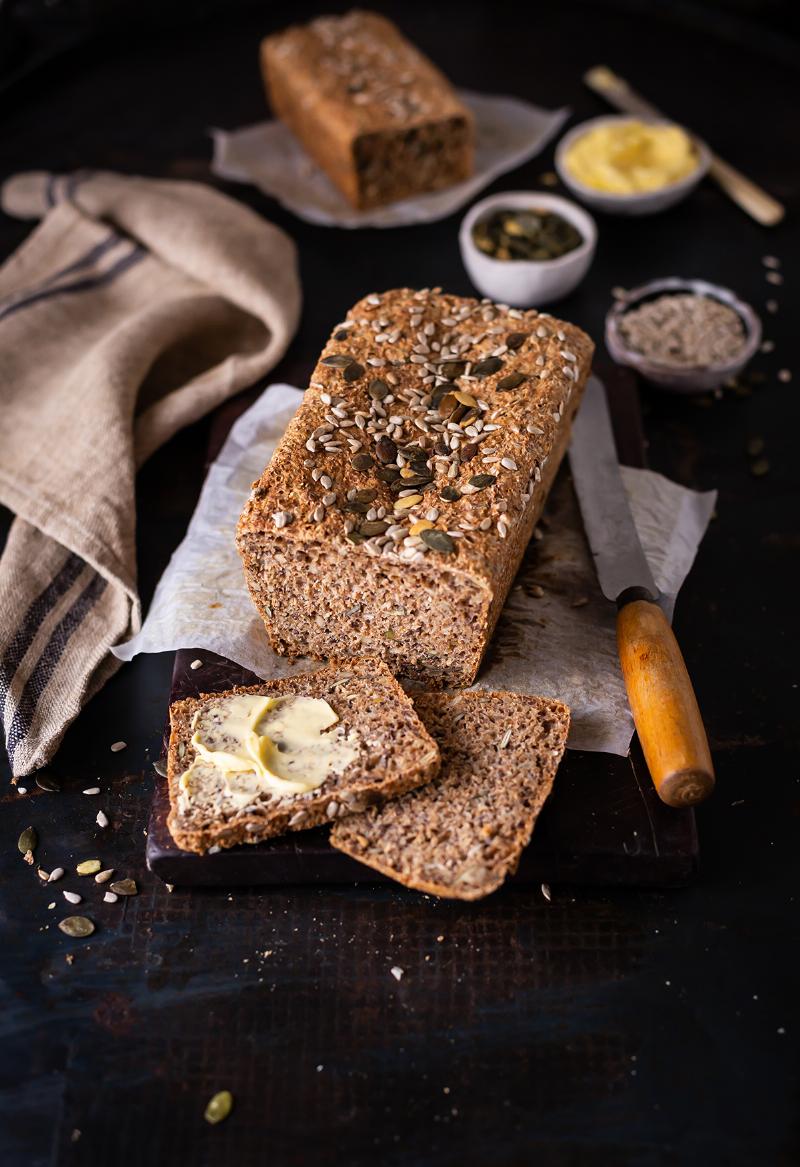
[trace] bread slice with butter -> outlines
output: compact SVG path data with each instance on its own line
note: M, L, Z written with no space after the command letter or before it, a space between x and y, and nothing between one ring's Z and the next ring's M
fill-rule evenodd
M204 854L208 849L262 841L290 831L307 829L394 798L430 781L439 771L439 751L408 698L383 662L371 658L341 662L314 672L175 702L170 709L171 730L168 757L168 782L171 807L167 826L180 848Z
M438 779L377 809L351 815L336 823L329 840L339 850L408 887L451 899L476 900L496 891L515 869L552 787L566 744L570 718L568 707L555 700L506 692L473 691L458 693L424 693L413 696L417 711L440 748L443 763Z

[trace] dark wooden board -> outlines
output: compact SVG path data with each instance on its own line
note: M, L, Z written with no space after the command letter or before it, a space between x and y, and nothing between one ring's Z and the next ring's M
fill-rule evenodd
M698 848L693 812L669 809L657 798L637 743L628 758L569 750L559 772L557 782L514 878L519 883L551 882L596 885L678 886L689 881L697 868ZM147 860L150 870L168 883L183 886L227 886L383 882L383 877L330 847L327 841L328 828L294 833L268 843L240 846L203 857L178 849L165 826L169 806L165 780L156 784L148 831ZM229 661L206 651L183 649L176 653L170 700L257 682L258 678ZM644 454L638 400L634 383L623 374L602 370L608 389L620 459L630 465L644 465ZM226 415L212 437L212 458L234 417ZM205 663L201 673L188 667L199 654Z

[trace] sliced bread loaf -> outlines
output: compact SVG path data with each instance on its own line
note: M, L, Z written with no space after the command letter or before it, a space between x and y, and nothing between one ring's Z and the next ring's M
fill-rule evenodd
M473 901L494 892L516 868L521 852L529 841L539 813L551 789L566 743L569 724L569 708L555 700L506 692L463 692L415 694L415 708L441 750L442 766L439 777L425 787L378 808L351 815L335 824L330 843L350 856L409 887L446 897Z
M170 708L171 730L168 759L168 779L171 808L168 827L179 848L202 853L211 848L258 842L290 831L309 828L396 797L431 780L439 772L439 750L417 715L413 705L382 662L368 658L337 663L318 671L176 702ZM302 793L287 793L287 784L250 795L240 774L232 782L223 769L201 754L192 741L198 724L219 723L220 702L242 695L260 695L277 698L308 697L326 701L338 718L335 728L338 742L346 744L344 765L328 774L320 786ZM224 761L225 740L214 744ZM185 777L194 763L190 783Z

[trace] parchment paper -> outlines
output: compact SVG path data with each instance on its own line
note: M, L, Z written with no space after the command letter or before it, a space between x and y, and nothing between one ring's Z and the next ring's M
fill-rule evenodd
M500 620L477 685L558 697L572 708L571 748L626 755L633 729L615 648L615 609L600 593L568 475L562 470L551 495L542 525L543 539L532 540ZM253 481L260 475L302 397L301 390L282 384L273 385L237 420L216 462L211 467L189 528L159 583L144 625L137 636L111 650L124 661L139 653L191 648L216 652L266 679L309 670L314 664L306 660L291 665L271 650L262 624L246 590L241 562L233 542L236 523ZM669 613L693 561L716 501L716 492L695 493L649 471L622 468L641 542Z
M212 172L225 179L253 183L299 217L317 225L345 227L393 227L438 220L458 210L499 175L517 167L538 153L559 131L569 116L569 108L551 112L516 98L486 95L463 91L459 95L472 110L476 120L475 174L468 180L450 188L367 211L354 211L282 122L272 120L231 132L212 130L214 145Z

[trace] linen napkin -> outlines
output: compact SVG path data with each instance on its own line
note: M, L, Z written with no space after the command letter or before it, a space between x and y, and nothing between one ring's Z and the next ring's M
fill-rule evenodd
M0 270L0 502L16 514L0 564L0 702L7 750L15 778L44 765L53 755L68 725L119 664L108 649L138 631L142 617L136 584L134 479L137 467L166 439L272 369L285 351L297 325L301 299L294 244L283 232L233 201L200 184L85 172L70 177L33 173L11 178L1 192L5 212L43 221Z

